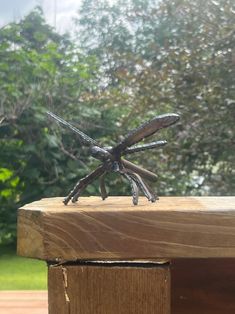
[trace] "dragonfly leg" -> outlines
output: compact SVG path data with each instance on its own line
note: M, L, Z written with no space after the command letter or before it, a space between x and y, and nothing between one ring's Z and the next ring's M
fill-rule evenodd
M121 172L122 175L131 183L132 193L132 198L133 198L132 200L134 205L138 205L139 191L138 185L136 184L135 180L133 180L131 176L125 172Z
M95 170L85 177L79 180L77 183L66 198L64 199L64 203L66 206L71 199L72 199L73 202L76 202L78 199L82 191L91 183L97 178L105 172L104 165L98 166Z
M153 198L152 202L156 202L154 201L159 200L159 198L155 191L153 191L153 189L149 186L150 185L145 182L147 181L144 181L144 182L146 186L153 196Z
M102 199L105 200L108 196L105 185L105 179L104 181L105 175L107 173L105 173L101 175L100 178L100 191Z
M127 170L128 173L136 183L138 186L142 191L148 200L152 202L155 202L158 198L157 196L148 185L139 175L131 171Z
M72 203L73 203L77 202L79 197L80 197L81 193L82 193L89 183L85 184L84 184L77 190L76 194L72 197ZM93 181L89 182L92 183L92 182Z

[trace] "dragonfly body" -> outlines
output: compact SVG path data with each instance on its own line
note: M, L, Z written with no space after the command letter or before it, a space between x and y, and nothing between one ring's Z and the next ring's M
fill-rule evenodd
M78 182L65 199L63 203L67 205L69 201L76 202L83 191L88 185L98 178L100 178L100 190L102 198L104 199L108 196L106 191L104 179L107 172L118 172L130 182L132 188L133 204L137 206L138 202L139 191L140 189L150 202L155 202L158 198L157 196L145 181L146 180L155 181L157 177L155 174L128 161L121 157L124 156L148 149L158 148L163 146L168 142L164 141L157 141L141 145L135 145L140 141L154 134L159 130L167 127L175 123L179 120L179 115L175 114L168 114L157 116L149 121L146 122L137 128L128 133L120 143L113 147L103 147L96 141L66 121L51 112L47 112L48 115L64 126L76 133L81 144L89 147L91 156L102 162L96 169L85 177L79 180Z

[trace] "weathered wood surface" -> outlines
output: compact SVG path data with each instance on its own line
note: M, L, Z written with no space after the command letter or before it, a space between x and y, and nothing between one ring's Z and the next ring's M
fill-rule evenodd
M171 274L172 314L235 314L235 259L178 259L172 261Z
M48 286L49 306L49 314L76 314L80 313L85 314L141 314L145 313L152 314L170 314L170 274L168 266L160 267L121 267L91 266L64 266L49 267L48 275L49 288Z
M18 254L20 255L48 260L52 260L103 259L145 259L187 257L199 258L212 257L235 257L235 197L161 197L159 202L152 204L141 198L139 206L132 206L130 197L111 197L104 201L97 197L82 198L77 204L63 205L62 198L56 198L44 199L27 205L20 209L18 215Z

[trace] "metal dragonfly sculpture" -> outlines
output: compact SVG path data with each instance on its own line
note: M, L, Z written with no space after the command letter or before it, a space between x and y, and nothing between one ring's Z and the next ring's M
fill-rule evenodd
M101 164L93 171L82 179L80 179L64 200L64 204L67 205L70 200L75 203L85 188L95 180L100 177L100 192L103 200L107 198L108 196L105 186L104 176L109 172L118 172L130 182L132 189L133 204L136 205L138 204L139 191L140 189L149 201L154 202L159 198L145 181L145 179L152 181L156 181L157 175L121 157L137 152L164 146L168 142L164 141L155 141L150 143L139 145L134 145L138 142L152 135L159 130L167 127L175 123L179 120L179 115L171 113L157 116L141 125L137 128L131 131L125 136L123 140L113 147L103 147L96 141L63 119L51 112L46 112L50 117L71 130L76 133L81 144L89 147L91 156L101 161Z

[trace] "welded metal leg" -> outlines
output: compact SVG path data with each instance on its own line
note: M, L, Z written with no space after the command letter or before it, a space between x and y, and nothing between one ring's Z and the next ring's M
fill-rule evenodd
M105 166L103 165L100 166L95 169L95 170L85 177L79 180L78 182L69 194L64 200L64 204L67 205L70 200L72 199L72 202L76 202L78 199L82 191L91 183L105 172Z

